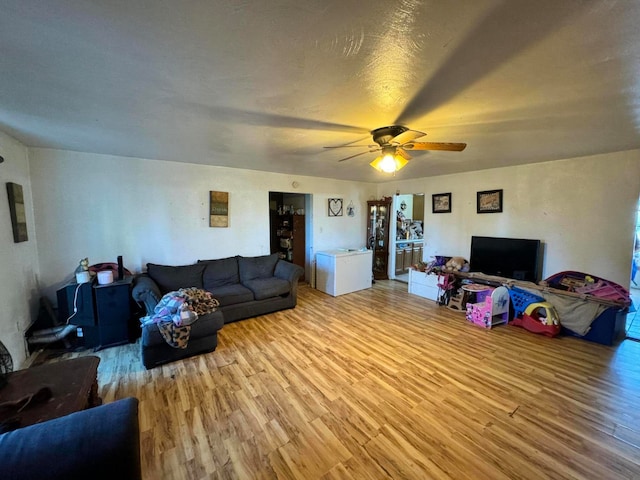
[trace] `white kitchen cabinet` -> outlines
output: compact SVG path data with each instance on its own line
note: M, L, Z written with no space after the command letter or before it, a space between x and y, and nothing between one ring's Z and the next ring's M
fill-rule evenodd
M332 250L316 253L316 288L321 291L333 296L337 296L369 288L372 284L372 250Z

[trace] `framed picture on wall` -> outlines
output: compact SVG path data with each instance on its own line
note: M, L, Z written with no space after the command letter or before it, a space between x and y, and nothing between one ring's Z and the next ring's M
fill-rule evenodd
M210 227L229 227L229 192L210 191Z
M328 201L328 216L330 217L343 216L343 198L329 198Z
M503 211L503 189L496 190L482 191L477 192L477 213L499 213Z
M28 240L25 205L22 185L14 183L8 182L7 181L6 186L8 196L8 200L13 231L14 243L24 242Z
M432 194L432 213L451 213L451 192L447 193Z

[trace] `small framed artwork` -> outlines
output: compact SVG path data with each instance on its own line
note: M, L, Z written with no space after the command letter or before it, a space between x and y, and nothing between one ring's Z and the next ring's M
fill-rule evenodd
M350 217L354 217L355 215L355 207L353 203L353 201L351 201L347 207L346 209L347 211L347 215Z
M14 243L24 242L28 240L26 217L26 213L22 185L9 182L6 183L10 213L12 224Z
M499 213L503 211L503 189L496 190L482 191L477 192L477 213Z
M229 227L228 208L229 195L228 192L210 191L210 227Z
M328 201L328 216L332 217L343 216L343 198L329 198Z
M432 194L432 213L451 213L451 192L447 193Z

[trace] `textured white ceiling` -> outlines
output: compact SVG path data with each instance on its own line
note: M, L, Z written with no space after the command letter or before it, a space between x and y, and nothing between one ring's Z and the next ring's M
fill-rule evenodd
M636 0L466 0L362 0L176 1L0 0L0 128L28 145L383 183L393 178L367 166L376 155L372 153L342 162L337 161L358 151L352 148L325 150L323 146L371 142L370 129L399 123L428 134L422 141L468 143L464 152L413 152L414 159L396 175L397 180L640 148L640 3Z

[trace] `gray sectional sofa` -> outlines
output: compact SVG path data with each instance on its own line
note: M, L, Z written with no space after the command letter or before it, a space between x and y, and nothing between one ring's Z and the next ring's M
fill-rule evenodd
M0 477L4 480L35 480L39 479L56 480L83 479L141 479L140 438L138 415L138 399L131 397L81 411L0 434Z
M299 278L304 274L303 268L278 258L277 254L249 257L237 256L211 260L200 260L194 264L182 266L167 266L148 263L146 272L135 277L132 293L134 300L145 307L147 315L153 315L155 307L165 293L183 288L194 287L209 291L221 304L215 312L202 316L192 325L188 347L184 349L173 348L166 344L156 325L143 326L141 343L143 363L148 368L171 361L214 350L217 345L217 332L226 323L295 307L297 302L297 290Z

